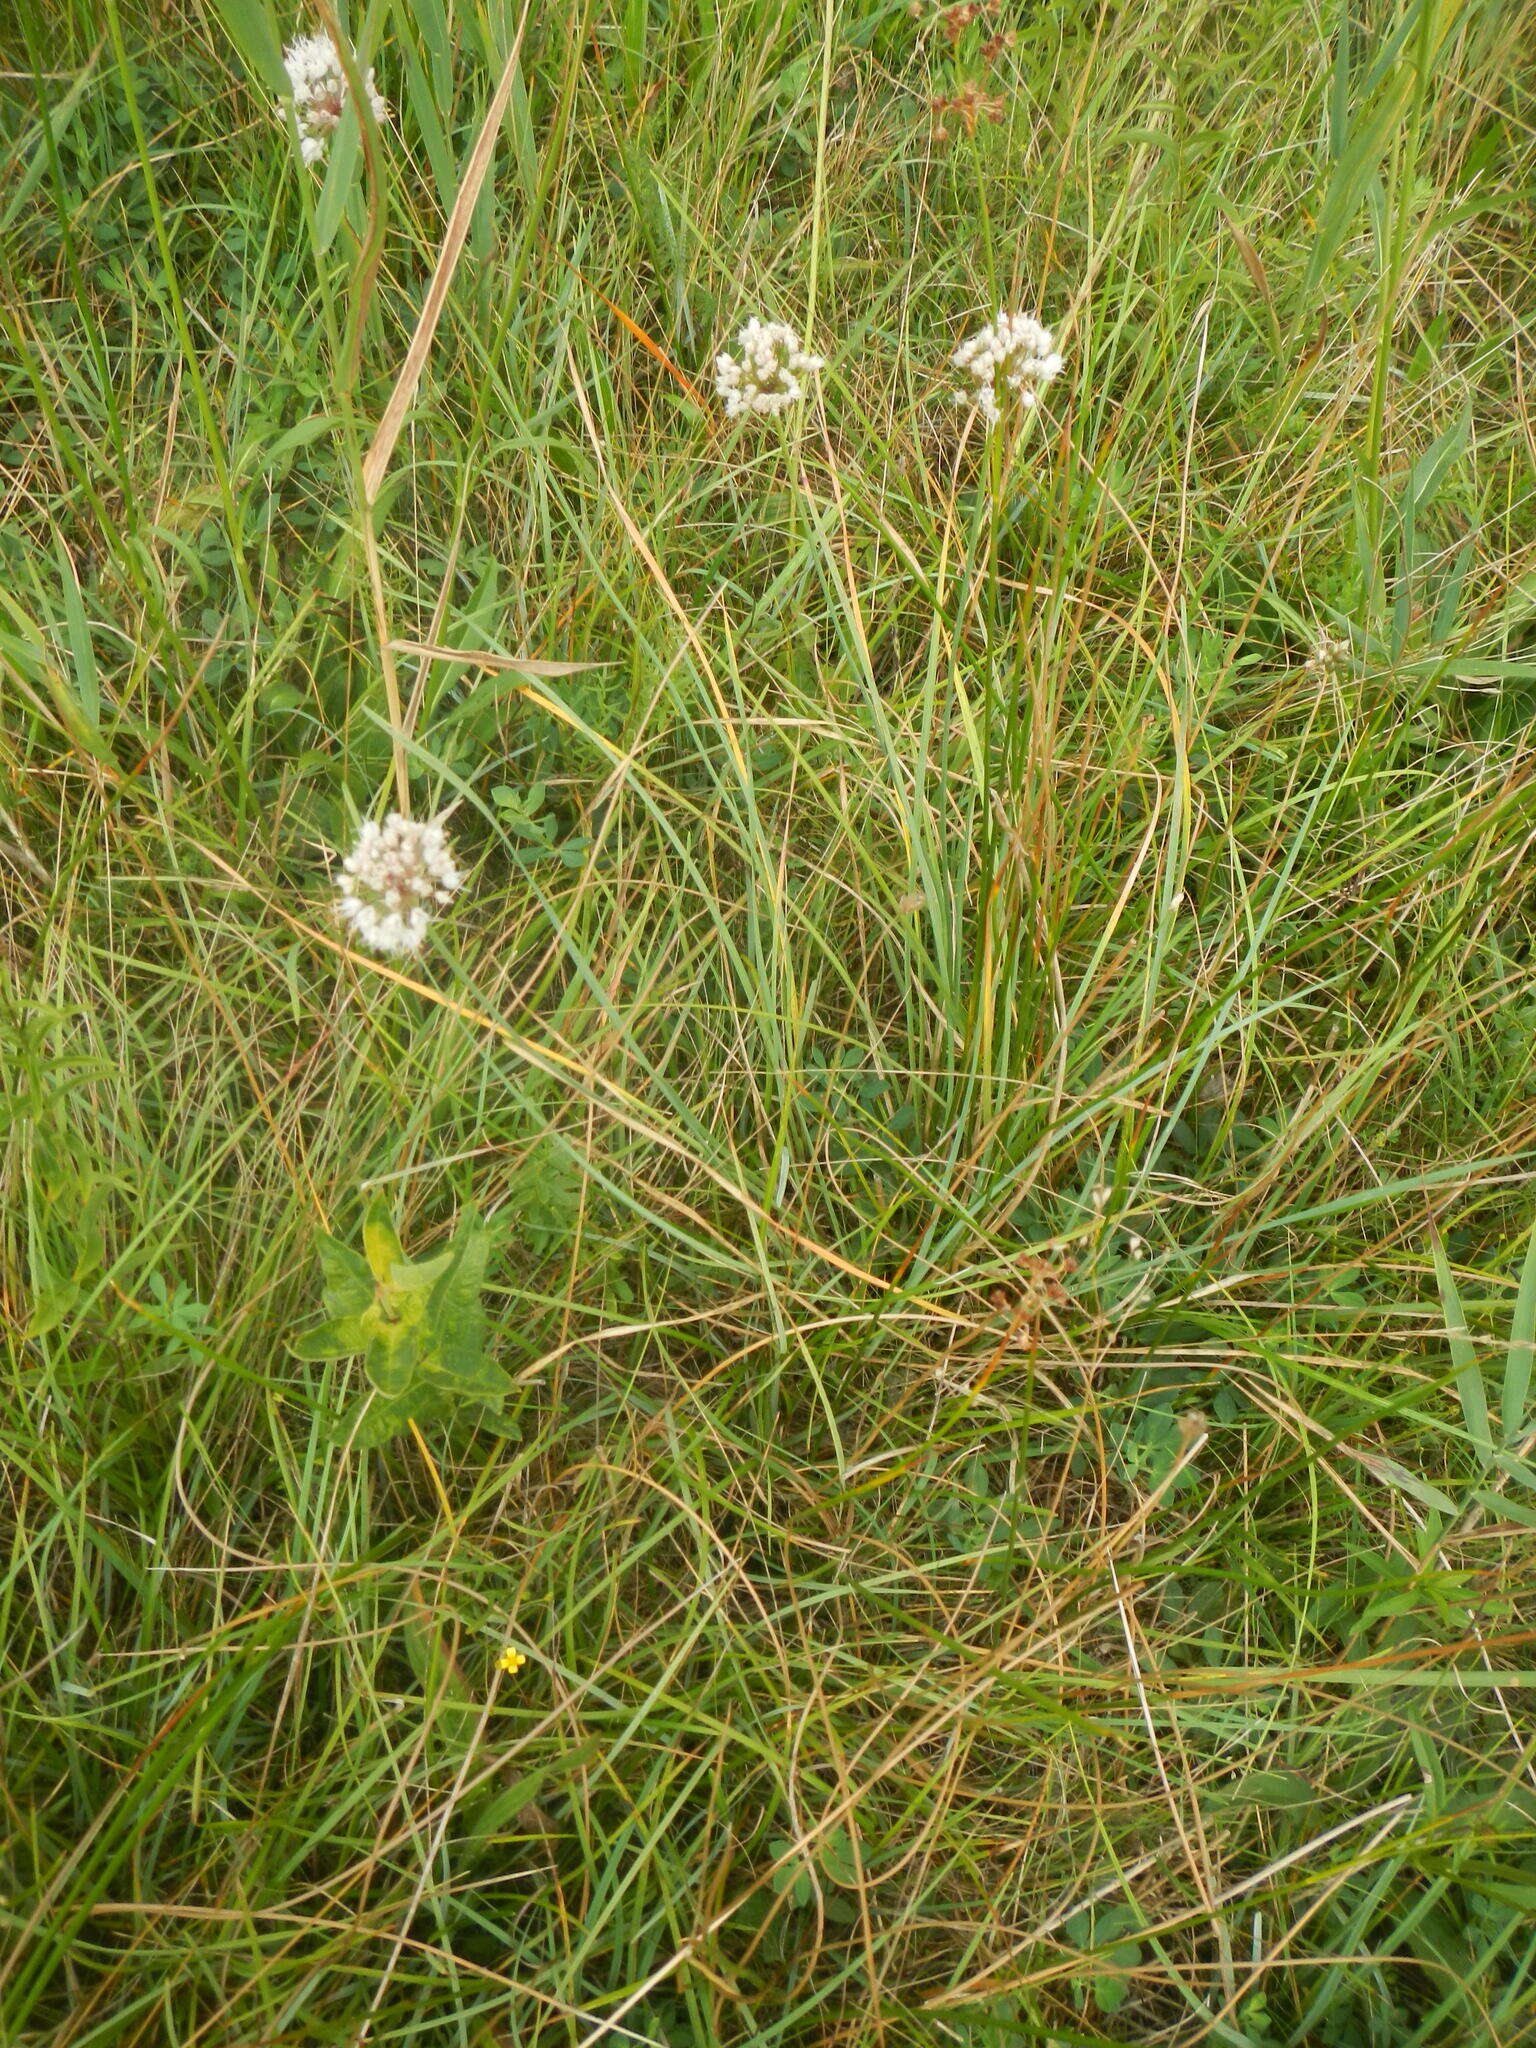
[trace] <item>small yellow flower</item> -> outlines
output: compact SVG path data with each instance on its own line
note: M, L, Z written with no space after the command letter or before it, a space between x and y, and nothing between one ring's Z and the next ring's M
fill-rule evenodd
M497 1661L497 1670L508 1676L514 1676L526 1665L528 1660L524 1654L509 1646L502 1651Z

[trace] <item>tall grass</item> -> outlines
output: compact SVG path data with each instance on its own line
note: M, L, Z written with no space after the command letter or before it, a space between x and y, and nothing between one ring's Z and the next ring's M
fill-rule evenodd
M1536 14L1526 2L1016 9L963 31L889 0L378 1L339 12L395 113L305 172L271 107L288 18L258 0L20 0L3 52L0 722L0 1280L5 1296L0 2041L86 2048L547 2044L1511 2044L1536 2024L1532 1050ZM414 1258L473 1206L494 1221L493 1352L516 1381L503 1436L463 1421L364 1452L335 1440L360 1369L292 1354L319 1305L318 1233L352 1240L382 1190ZM326 863L393 793L398 758L421 815L445 808L472 881L417 963L377 963L344 943ZM1051 322L1068 366L1020 437L986 439L947 398L949 350L1001 305ZM752 311L794 323L829 364L802 415L727 427L709 397L714 352ZM521 32L504 118L413 405L376 493L363 478L489 104ZM934 110L970 80L999 102L974 127ZM1306 666L1324 627L1351 650L1327 675Z

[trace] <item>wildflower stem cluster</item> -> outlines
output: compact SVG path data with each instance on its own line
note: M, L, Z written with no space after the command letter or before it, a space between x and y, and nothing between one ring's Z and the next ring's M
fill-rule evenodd
M302 161L309 166L323 159L349 102L350 90L340 49L330 33L323 30L299 36L285 50L283 60L289 83L288 101L298 135ZM374 121L382 124L389 115L388 104L376 88L372 67L362 77Z

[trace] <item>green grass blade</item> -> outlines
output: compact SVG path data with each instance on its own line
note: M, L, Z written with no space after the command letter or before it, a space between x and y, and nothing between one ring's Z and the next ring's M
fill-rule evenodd
M1493 1462L1494 1449L1486 1393L1477 1348L1472 1339L1443 1243L1437 1230L1432 1230L1431 1238L1436 1274L1445 1318L1447 1339L1455 1370L1455 1384L1466 1430L1482 1468Z
M1501 1425L1503 1446L1510 1450L1525 1436L1528 1426L1528 1405L1536 1336L1536 1228L1532 1230L1522 1264L1501 1391Z

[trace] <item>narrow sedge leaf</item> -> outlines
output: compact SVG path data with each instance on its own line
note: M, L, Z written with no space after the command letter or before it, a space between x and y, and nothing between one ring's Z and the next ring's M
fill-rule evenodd
M1330 155L1336 163L1348 145L1350 130L1350 39L1349 0L1340 0L1334 65L1328 104L1328 147Z
M1536 1492L1536 1469L1526 1460L1518 1457L1508 1451L1499 1449L1494 1452L1493 1463L1506 1477L1530 1491Z
M1522 1268L1514 1312L1501 1392L1501 1421L1503 1441L1506 1448L1514 1446L1524 1434L1536 1336L1536 1226L1533 1226Z
M1401 122L1407 82L1397 81L1367 122L1354 131L1337 162L1319 211L1314 242L1303 286L1304 302L1310 305L1310 295L1325 273L1350 231L1370 185L1377 175Z
M1449 1346L1456 1371L1456 1386L1467 1431L1481 1464L1485 1469L1493 1459L1494 1451L1487 1400L1478 1357L1438 1230L1432 1230L1431 1239Z
M349 200L360 182L361 142L358 114L349 97L347 110L332 138L326 157L325 176L315 213L314 243L317 257L323 257L329 249L345 215Z
M432 172L439 204L445 214L452 205L456 183L456 168L436 102L412 38L408 35L400 38L395 46L398 63L403 67L404 91L404 110L419 135ZM423 0L415 0L419 8Z
M0 215L0 235L6 234L20 217L33 192L48 170L50 159L49 139L43 132L45 123L55 148L68 131L83 97L93 83L98 59L107 40L104 33L70 86L57 103L43 110L39 119L22 138L12 164L30 144L32 153L26 169L9 187L5 210Z
M470 154L411 342L363 465L364 498L371 506L376 503L388 464L419 384L426 360L492 159L499 130L517 74L518 58L529 10L525 4L499 83Z
M283 61L281 41L267 0L215 0L215 4L235 47L260 83L275 93L283 93L288 83Z
M69 644L75 700L81 715L93 732L99 730L101 698L94 643L86 616L83 596L73 562L63 540L56 541L56 552L60 570L59 583L64 606L66 632Z
M1495 1521L1502 1519L1514 1522L1521 1526L1536 1529L1536 1509L1487 1488L1473 1488L1471 1497L1485 1509Z

